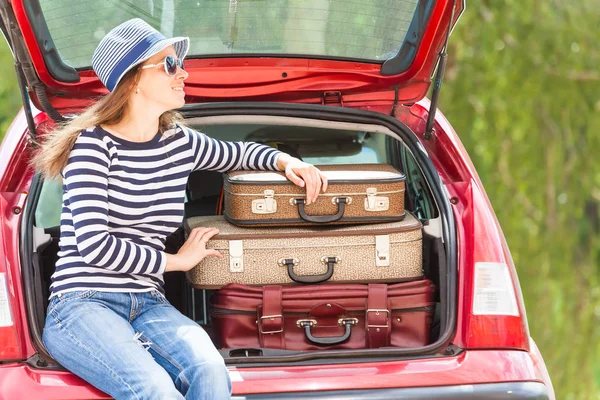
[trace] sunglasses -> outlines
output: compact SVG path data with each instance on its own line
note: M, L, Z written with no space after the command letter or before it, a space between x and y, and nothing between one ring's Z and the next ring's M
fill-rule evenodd
M164 69L168 76L174 76L177 71L177 67L181 68L183 71L184 67L183 61L182 59L178 59L170 55L165 57L164 61L159 63L153 64L149 64L141 67L141 69L145 69L150 68L161 65L164 65Z

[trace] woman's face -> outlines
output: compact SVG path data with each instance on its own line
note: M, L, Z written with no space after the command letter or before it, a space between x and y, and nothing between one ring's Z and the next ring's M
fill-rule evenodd
M188 76L187 72L178 67L177 68L175 75L171 76L166 73L164 64L161 64L150 68L142 69L139 82L138 83L139 93L135 93L135 88L132 96L140 96L149 103L153 103L157 105L161 112L179 108L185 105L184 81ZM177 59L176 51L173 46L169 47L156 54L142 64L142 66L154 64L165 63L165 57L169 55Z

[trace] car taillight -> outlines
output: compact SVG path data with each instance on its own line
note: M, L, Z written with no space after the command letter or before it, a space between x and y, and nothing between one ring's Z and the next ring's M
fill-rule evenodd
M6 254L4 246L3 228L3 224L0 224L0 361L16 360L21 358L21 347L17 330L11 296L14 296L14 291L8 291L11 286L6 267ZM0 196L0 222L4 216L6 208L5 199Z
M465 342L466 348L509 348L529 350L529 335L526 317L517 276L508 248L497 221L492 212L489 203L477 186L472 185L473 204L472 225L472 259L467 261L473 268L471 273L466 274L472 279L471 284L464 287L469 301L465 302L468 313Z

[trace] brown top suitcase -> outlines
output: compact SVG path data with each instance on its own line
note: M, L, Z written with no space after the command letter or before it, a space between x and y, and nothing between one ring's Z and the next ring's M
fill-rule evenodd
M240 227L230 224L221 216L192 217L185 220L185 228L188 233L195 227L214 227L219 229L219 234L207 242L207 248L220 250L224 258L208 257L202 260L198 266L187 272L187 277L191 284L198 288L219 288L229 283L239 283L251 285L262 285L327 282L396 282L422 278L422 223L407 211L404 221L366 225L340 226L270 227L256 228Z
M321 193L315 203L305 206L305 189L297 186L288 180L283 172L253 171L235 171L224 174L224 193L225 199L224 216L229 222L241 226L275 226L372 223L398 221L404 217L404 204L405 176L393 167L385 164L363 164L359 165L329 165L317 167L328 177L328 188L326 193Z

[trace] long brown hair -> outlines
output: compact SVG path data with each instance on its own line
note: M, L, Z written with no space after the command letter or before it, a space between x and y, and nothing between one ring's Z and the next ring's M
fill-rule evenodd
M71 150L81 131L100 124L112 125L121 121L126 113L129 98L132 94L132 88L136 87L141 71L140 66L136 66L126 73L114 90L114 91L103 97L75 118L60 124L54 129L44 135L44 141L39 145L40 147L30 162L36 170L46 178L60 177L60 173L67 163ZM182 121L181 115L174 111L168 111L159 116L159 128L162 133L172 127L174 123Z

